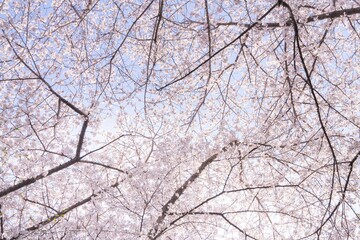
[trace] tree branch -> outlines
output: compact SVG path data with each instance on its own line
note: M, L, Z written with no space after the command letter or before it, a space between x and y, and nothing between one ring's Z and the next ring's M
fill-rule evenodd
M69 161L59 165L51 169L46 173L43 173L31 178L26 179L21 182L1 191L0 192L0 198L4 196L17 190L30 185L38 181L39 180L44 178L69 167L80 161L81 158L80 155L85 135L89 120L88 119L84 121L80 134L77 146L76 153L75 157Z
M305 19L304 23L309 23L322 20L329 19L335 19L344 16L348 16L358 14L360 14L360 7L356 8L354 8L348 9L338 10L326 13L319 14L317 15L311 16ZM264 27L271 28L276 28L286 26L290 26L293 24L293 20L289 19L283 24L275 22L261 23L260 22L257 26L261 28L266 28ZM215 25L217 26L240 26L249 27L252 25L250 24L242 24L238 22L220 22Z
M248 28L243 31L239 36L232 40L232 41L221 48L214 53L207 59L194 68L184 75L172 81L157 89L158 90L160 91L184 79L200 68L202 66L207 63L218 54L226 49L234 43L240 39L244 36L253 28L260 23L260 21L266 17L270 12L277 7L277 4L274 4L269 10L258 19L258 21L254 22L255 23L249 25Z

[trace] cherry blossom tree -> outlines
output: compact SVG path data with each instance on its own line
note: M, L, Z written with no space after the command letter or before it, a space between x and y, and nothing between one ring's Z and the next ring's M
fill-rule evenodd
M289 0L285 1L241 0L183 0L78 0L5 0L0 3L0 229L1 239L298 239L360 239L360 32L360 2L355 0Z

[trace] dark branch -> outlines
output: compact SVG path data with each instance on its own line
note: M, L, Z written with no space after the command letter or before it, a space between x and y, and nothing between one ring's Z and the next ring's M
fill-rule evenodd
M183 76L182 76L159 88L157 90L161 91L162 90L173 84L178 82L184 79L190 75L201 67L205 64L209 62L210 60L223 51L247 34L250 30L260 23L260 21L266 17L277 5L278 4L274 4L269 10L258 19L258 21L257 21L252 24L237 37L234 39L232 41L221 48L214 53L207 59L201 63L196 67L191 70Z
M71 211L89 202L94 198L100 195L103 191L99 191L97 192L92 194L86 198L60 211L56 214L28 228L26 228L26 232L29 232L34 231L38 229L43 226L55 221L61 218L66 214ZM17 239L25 234L24 231L16 236L11 238L12 239ZM113 188L117 187L119 184L119 182L117 182L109 187Z
M304 22L305 23L309 23L322 20L329 19L335 19L344 16L348 16L358 14L360 13L360 7L357 8L345 9L316 15L308 17ZM284 23L286 24L276 23L278 22L259 23L257 26L261 28L266 28L264 27L271 28L276 28L286 26L290 26L293 24L293 20L289 18L289 20ZM252 25L250 24L242 24L238 22L220 22L215 25L217 26L240 26L249 27Z
M4 196L17 190L32 184L38 181L39 180L44 178L69 167L73 165L78 162L81 158L80 159L80 154L84 139L89 120L85 120L82 127L79 138L75 157L69 161L59 165L51 169L46 173L43 173L31 178L29 178L15 185L1 191L0 192L0 198Z

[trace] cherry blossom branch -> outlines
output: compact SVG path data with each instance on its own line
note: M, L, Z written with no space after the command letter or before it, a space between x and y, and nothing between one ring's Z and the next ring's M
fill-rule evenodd
M22 236L26 234L26 232L31 232L37 230L42 227L62 217L66 214L75 209L89 202L104 192L108 191L106 189L104 190L100 190L79 201L68 207L62 210L58 211L52 208L50 208L56 212L56 214L32 226L25 229L25 232L21 232L17 236L10 238L13 239L17 239ZM89 163L98 165L120 171L120 172L128 174L128 172L115 168L105 165L87 161L81 160L79 162ZM120 182L117 181L108 188L116 188L119 186ZM24 199L24 200L37 204L39 204L39 203L32 201L28 199ZM0 214L1 212L1 206L0 208ZM40 205L44 206L45 205L41 204ZM46 206L44 207L48 207L50 206Z
M0 79L0 82L4 82L19 81L28 81L41 80L37 77L18 77L16 78L10 78Z
M153 31L148 54L147 58L146 69L146 79L144 85L144 109L146 115L147 113L147 98L148 86L150 79L150 77L155 67L156 63L156 58L157 48L156 44L157 44L158 33L163 16L163 14L164 0L159 0L159 7L158 14L156 17L156 21L154 25L154 29ZM154 55L154 59L151 68L150 66L151 58L154 46L155 45Z
M110 79L112 71L113 66L113 62L116 56L119 52L122 47L130 34L130 33L139 20L148 10L155 0L151 0L151 1L140 14L134 21L129 28L126 33L123 39L119 45L114 52L113 52L109 62L109 70L107 82L106 81L105 87L100 86L102 89L100 94L99 95L98 100L103 93L104 93L105 89L110 83ZM119 10L121 9L119 5L115 2L114 3Z
M344 16L349 16L357 14L360 14L360 7L357 8L345 9L333 11L332 12L324 13L312 16L309 17L304 20L303 23L309 23L322 20L331 19L335 19ZM293 24L293 20L289 19L283 24L275 22L263 23L258 24L258 27L277 28L277 27L290 26ZM248 27L252 25L250 24L242 24L238 22L220 22L215 25L217 26L243 26Z
M161 215L158 218L155 225L148 233L148 238L153 240L158 238L165 232L167 231L168 227L159 230L160 225L164 222L165 218L169 215L174 215L171 213L169 213L170 206L174 204L181 196L188 186L196 180L204 169L217 158L218 154L222 152L226 152L228 147L224 147L221 152L213 155L202 163L196 172L185 181L181 187L177 189L168 202L163 206ZM186 216L210 201L215 199L225 194L229 194L246 191L266 189L279 188L288 188L299 187L301 183L299 184L271 185L258 186L242 188L241 189L225 190L225 188L217 194L205 200L190 210L169 223L169 226L173 226L177 222ZM247 156L253 152L261 146L266 146L259 144L252 149L244 156ZM246 233L235 225L232 224L227 221L230 225L234 227L244 234L249 237ZM240 145L240 142L234 141L229 144L231 147Z
M1 191L0 192L0 198L4 196L17 190L30 185L46 177L58 172L71 166L80 161L80 154L82 147L85 135L89 120L88 119L84 121L80 134L77 146L76 151L75 157L69 161L66 162L55 167L44 173L38 175L34 177L26 179L19 183L12 186Z
M162 223L163 223L165 219L168 214L169 209L171 205L175 204L175 203L189 186L192 183L196 180L208 165L209 165L217 159L218 155L222 153L227 151L227 147L223 147L221 151L218 153L213 154L212 156L207 159L198 167L197 171L190 176L174 193L170 199L166 202L162 209L161 215L157 218L155 226L148 232L148 238L153 240L159 237L167 229L162 229L159 233L159 228ZM240 143L236 140L231 142L228 145L231 147L238 146ZM258 148L259 147L254 147L249 153L254 151L254 150Z
M231 42L220 49L213 54L207 59L196 67L184 75L157 89L160 91L164 89L169 86L184 79L190 75L202 66L208 62L214 57L238 40L248 32L255 26L273 28L278 27L282 27L285 24L276 23L260 23L260 21L268 15L275 7L279 5L279 3L277 3L271 7L268 12L266 12L263 16L259 18L259 20L251 24L239 24L238 22L218 23L217 22L217 26L226 25L241 25L246 27L247 29ZM327 19L334 19L346 15L346 16L358 14L360 13L360 6L359 8L355 8L333 11L334 12L325 13L308 17L304 22L307 23ZM291 19L286 21L285 26L290 26L294 23L295 19ZM281 2L283 1L278 1ZM201 23L204 24L206 23Z
M82 160L78 161L81 163L85 163L89 164L96 165L106 168L118 171L119 172L126 174L128 174L128 172L118 168L110 166L110 165L105 164L92 161Z
M108 191L106 190L101 190L96 192L68 207L62 210L58 211L52 208L51 209L58 213L32 226L25 229L25 231L20 233L16 236L11 238L12 239L17 239L22 236L26 234L26 232L31 232L37 230L42 227L61 218L62 217L66 214L75 209L89 202L104 192ZM108 188L116 188L119 186L120 182L117 182L113 184ZM28 199L25 199L25 200L36 204L40 204ZM122 170L119 170L122 172L128 174L128 173ZM49 207L50 206L45 206L42 204L39 205L41 205L45 207ZM154 196L155 192L152 194L152 198ZM82 161L82 160L79 162L88 162L86 161ZM1 214L1 204L0 206L0 212ZM2 220L1 215L0 215L0 219ZM118 170L120 169L115 169Z
M80 162L97 165L107 168L111 169L116 170L123 173L128 174L126 171L116 168L103 164L95 162L85 160L81 160L92 153L96 152L108 146L114 142L125 136L129 136L125 134L118 137L106 144L81 156L80 155L83 143L85 136L86 129L88 124L88 120L84 122L84 123L80 134L78 143L75 157L70 160L51 169L46 173L40 174L35 177L27 179L15 185L4 190L0 191L0 198L6 195L19 189L32 184L39 180L44 178L69 167L75 164L76 163ZM60 155L63 156L65 155Z
M237 37L221 48L211 55L211 56L201 63L184 75L172 81L157 89L158 90L160 91L184 79L190 75L201 67L205 64L207 63L213 58L226 49L234 43L239 40L244 36L253 28L260 23L261 20L263 19L278 6L278 3L276 3L258 19L259 20L255 22L249 26Z
M217 215L221 214L226 215L242 213L264 213L269 214L267 213L274 214L280 214L286 216L288 216L297 220L301 220L301 218L285 212L269 210L263 210L245 209L247 210L229 211L222 212L210 211L195 211L189 212L191 211L185 212L170 212L169 215Z
M0 235L1 233L0 237L2 237L4 233L4 222L2 210L2 204L0 204Z
M353 169L355 161L357 161L360 156L360 151L357 152L357 153L350 162L349 165L350 168L348 174L345 184L344 189L342 195L342 200L346 199L345 198L345 196L349 183L350 179Z
M320 225L316 230L316 231L309 235L304 238L306 238L316 234L317 234L319 237L322 229L325 225L333 216L340 206L345 200L347 189L349 184L355 161L357 161L360 156L360 151L357 152L357 153L350 162L349 164L350 168L347 176L345 186L342 192L342 196L341 198L335 206L333 210L329 213L329 215L325 220L323 219Z
M60 99L59 100L65 104L74 111L85 118L86 119L88 118L88 114L86 114L81 110L77 107L71 103L55 91L52 87L40 74L40 73L34 70L22 59L13 46L11 42L7 36L6 35L4 30L2 30L4 38L5 38L15 55L24 66L32 73L42 82L46 85L50 92Z
M151 239L155 239L159 236L156 234L159 228L159 227L163 222L169 209L170 205L173 205L179 198L191 183L195 181L199 176L204 169L217 158L218 154L219 153L216 153L204 161L200 166L197 171L190 176L182 185L182 186L177 189L172 196L166 203L162 208L162 210L161 214L157 219L155 226L148 232L148 237Z
M324 122L323 122L320 110L320 106L314 89L315 89L312 83L310 74L306 65L304 56L303 55L301 47L300 40L298 25L291 8L287 3L283 1L279 1L279 3L289 11L292 20L294 31L297 49L299 53L300 58L306 77L306 82L310 88L311 94L315 103L316 111L321 128L325 136L326 140L331 152L333 159L333 175L332 179L330 197L328 205L326 212L330 211L335 182L335 177L336 171L338 175L340 187L342 188L341 184L339 171L337 163L337 158L333 147L327 132Z
M24 197L23 200L24 200L31 203L42 206L42 207L50 209L56 213L59 213L59 211L58 211L52 207L42 203L32 200L28 198Z
M193 113L190 118L190 120L188 124L188 129L189 129L196 116L205 102L206 98L211 90L212 88L208 89L210 88L208 86L212 76L212 64L211 60L212 54L212 46L211 29L211 25L210 21L209 10L208 1L204 0L205 6L206 19L206 23L208 42L208 55L210 59L209 58L208 65L208 74L205 86L205 90L203 95L193 112Z
M41 227L59 219L69 212L89 202L96 197L106 190L100 190L102 191L97 191L97 192L90 195L84 199L79 201L72 205L60 211L56 214L32 226L25 229L25 232L21 232L17 236L10 238L13 239L17 239L24 235L28 232L34 231L40 228ZM117 182L110 186L112 188L119 186L119 182Z
M159 12L158 14L156 23L155 28L153 39L153 40L156 44L157 40L158 32L159 31L161 20L162 22L163 12L164 0L159 0Z
M220 216L233 227L243 234L245 235L245 239L249 238L252 239L257 239L253 237L245 232L245 231L241 229L233 223L227 218L226 217L224 214L219 214L219 216Z
M131 134L123 134L118 137L117 137L109 142L108 142L105 144L99 147L88 152L84 154L81 158L85 158L87 156L91 154L99 151L105 148L113 143L117 141L123 137L127 136L131 136Z
M96 192L68 207L62 210L58 211L52 208L51 209L58 213L32 226L25 229L25 232L20 232L17 236L10 238L13 239L17 239L22 236L26 234L26 232L31 232L37 230L42 227L62 217L66 214L75 209L89 202L96 197L97 197L104 192L106 192L106 190L101 190ZM79 162L89 163L98 165L120 171L120 172L128 174L127 172L119 169L110 167L102 164L99 164L92 162L81 160ZM120 182L117 182L112 185L108 188L115 188L119 186ZM37 204L39 204L39 203L27 199L24 200ZM45 207L49 207L50 206L45 206L42 204L39 205L41 205Z
M213 196L208 198L190 210L186 212L185 212L180 216L169 223L169 227L173 225L180 220L205 204L225 194L235 193L239 192L255 190L273 189L276 188L290 188L299 187L299 184L288 184L284 185L270 185L258 186L242 188L238 189L228 190L223 190L217 194ZM163 228L157 235L153 237L149 236L149 238L153 240L156 239L162 235L168 228ZM174 213L166 213L169 215L174 215Z

